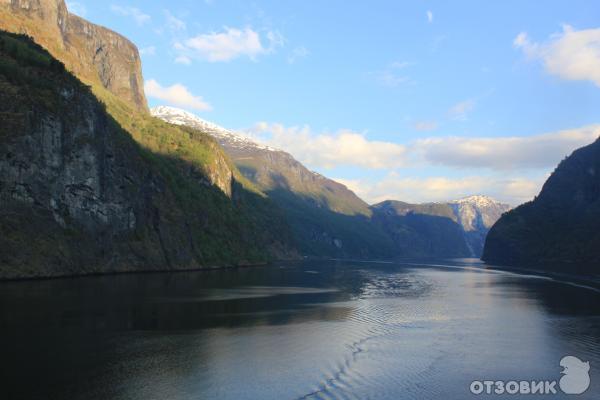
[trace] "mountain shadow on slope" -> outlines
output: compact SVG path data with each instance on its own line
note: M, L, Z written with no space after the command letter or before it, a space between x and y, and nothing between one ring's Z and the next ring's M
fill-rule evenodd
M139 127L138 140L106 111L106 103L99 102L90 89L65 70L64 65L27 37L0 31L0 202L0 278L38 277L146 270L172 270L253 263L296 256L290 230L280 210L259 191L246 184L237 170L229 168L229 163L214 140L206 134L178 129L151 117L140 116L122 104L122 111ZM175 145L176 151L162 151ZM109 96L105 101L119 101Z

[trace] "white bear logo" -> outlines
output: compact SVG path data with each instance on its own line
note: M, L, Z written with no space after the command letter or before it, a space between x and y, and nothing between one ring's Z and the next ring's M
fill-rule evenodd
M589 362L584 362L574 356L564 356L560 362L560 366L564 368L560 373L565 375L560 379L559 384L561 390L567 394L580 394L586 391L590 384L590 379L589 374L590 366Z

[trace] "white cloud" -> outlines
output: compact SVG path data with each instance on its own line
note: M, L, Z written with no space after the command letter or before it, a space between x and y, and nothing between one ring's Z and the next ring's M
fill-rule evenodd
M87 11L86 6L81 3L74 1L67 1L66 3L68 11L71 13L75 14L82 17L86 17Z
M210 62L223 62L230 61L239 57L246 56L254 61L261 55L267 54L275 51L278 47L282 47L285 41L282 35L275 31L268 31L262 38L260 33L250 28L240 29L226 27L223 32L214 32L206 34L202 34L188 39L181 43L177 43L175 47L178 51L186 51L193 55L197 56Z
M144 48L143 48L139 51L141 55L145 55L152 56L156 54L156 47L154 46L149 46Z
M289 152L301 161L314 168L332 168L340 166L354 166L367 168L392 170L406 166L460 168L484 168L491 171L546 169L554 167L566 156L576 149L592 142L600 136L600 125L592 125L579 128L530 136L480 137L466 137L452 136L424 138L405 144L381 141L371 141L364 134L343 130L333 133L314 133L308 126L298 127L286 127L280 124L263 122L248 130L250 134L263 143ZM430 122L420 128L433 128Z
M428 10L426 13L428 22L431 23L433 22L433 17L434 19L432 11Z
M150 79L144 83L145 94L149 97L159 99L176 106L202 111L208 111L212 110L211 105L205 101L199 96L194 96L186 87L181 84L176 84L166 87L161 86L156 80Z
M372 204L391 199L405 201L410 203L437 202L452 200L475 194L484 194L513 205L517 205L530 200L538 194L546 178L545 174L532 178L527 178L518 176L508 177L502 177L470 176L458 178L451 178L440 176L422 178L404 177L396 172L392 172L379 181L367 180L357 180L335 179L340 183L344 184L367 202Z
M593 142L600 136L600 125L592 125L579 128L523 137L510 136L502 137L465 137L451 136L420 139L406 144L370 140L364 134L343 130L332 133L315 133L308 126L296 127L286 127L280 124L261 122L246 133L253 138L265 144L287 151L310 168L320 168L353 167L384 170L388 174L380 180L371 178L362 180L335 179L345 184L359 195L371 203L389 199L397 199L411 202L442 201L474 194L484 194L516 205L531 199L538 193L549 172L564 158L574 150ZM399 175L408 168L425 172L434 172L436 176L421 178ZM453 178L457 169L461 169L462 178Z
M287 61L289 64L293 64L299 59L305 58L309 55L309 51L303 46L299 46L299 47L294 48L290 54L288 56Z
M281 149L288 151L301 161L312 167L332 168L339 166L356 166L376 169L401 167L404 163L406 150L404 146L394 143L379 141L371 141L362 134L346 130L341 130L332 134L314 134L308 126L300 127L285 127L280 124L271 124L263 122L257 124L249 133L260 141Z
M122 16L129 17L133 18L137 25L141 26L151 21L150 15L146 14L139 9L134 7L114 5L114 4L110 6L111 11L116 14Z
M549 168L557 165L559 161L577 148L591 143L600 136L600 125L592 125L580 128L524 137L466 138L468 137L441 137L422 139L417 141L410 146L411 154L417 154L419 158L429 164L463 168L485 168L497 170L537 168Z
M515 38L513 43L515 47L521 49L529 58L538 59L543 63L545 70L549 73L568 80L590 80L600 87L600 28L576 31L570 25L564 25L561 33L551 35L548 41L544 43L536 43L531 41L526 32L522 32Z
M474 109L475 105L475 100L471 99L467 99L456 104L451 107L448 112L451 118L458 120L463 121L467 120L468 114Z

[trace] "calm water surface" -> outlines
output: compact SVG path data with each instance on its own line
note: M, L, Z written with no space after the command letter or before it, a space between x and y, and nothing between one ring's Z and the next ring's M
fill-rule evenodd
M584 395L569 398L600 399L600 292L550 279L486 270L477 261L455 260L419 265L313 261L244 269L167 274L162 273L0 283L1 369L0 398L5 399L284 399L454 399L486 397L469 394L469 383L476 379L558 380L561 376L559 362L564 355L574 355L591 364L591 386Z

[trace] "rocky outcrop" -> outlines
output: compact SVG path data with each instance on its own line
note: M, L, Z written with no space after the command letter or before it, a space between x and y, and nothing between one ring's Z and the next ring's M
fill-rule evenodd
M144 94L140 55L136 46L124 37L106 28L96 25L68 12L64 0L0 0L0 28L11 32L27 34L65 64L67 68L86 83L103 87L127 102L137 111L147 112L147 102Z
M552 269L571 273L600 274L600 188L600 138L593 143L577 150L561 162L545 183L539 195L531 202L522 205L503 215L492 228L487 238L482 259L487 262L500 265Z

